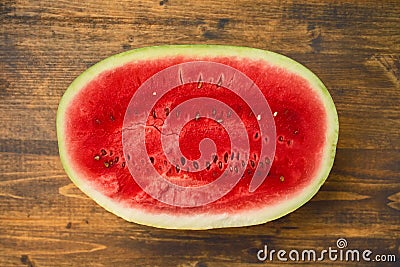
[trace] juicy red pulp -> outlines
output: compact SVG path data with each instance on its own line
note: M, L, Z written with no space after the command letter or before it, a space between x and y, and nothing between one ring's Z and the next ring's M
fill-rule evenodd
M247 172L253 172L257 164L261 146L261 138L253 138L260 130L255 116L252 114L251 109L241 98L230 90L216 85L203 82L200 89L197 83L188 84L177 87L165 94L155 105L147 121L146 138L146 146L148 154L154 163L154 167L167 179L176 184L187 186L198 186L206 184L220 177L227 167L230 162L239 162L243 161L244 168L247 165ZM231 148L229 135L226 130L221 124L214 120L201 117L192 120L188 122L179 134L179 146L183 154L188 159L195 160L200 157L199 143L205 138L209 138L213 140L217 148L217 153L214 157L203 163L209 166L204 170L195 172L191 171L187 171L187 168L194 169L186 165L184 160L178 163L174 166L168 162L163 150L161 140L161 133L164 121L170 113L176 106L190 99L199 97L207 97L216 99L230 106L233 110L241 119L244 123L249 137L250 150L253 151L251 161L245 163L239 153L235 156ZM215 110L216 114L226 117L228 114L219 114L220 111ZM244 184L250 182L243 179ZM234 172L233 168L229 171ZM181 178L185 175L185 179Z
M325 143L326 115L321 102L305 80L282 69L271 66L262 61L252 61L240 59L216 58L210 59L204 58L200 60L210 60L229 65L244 73L255 82L265 96L275 116L277 139L276 153L269 175L262 185L253 194L247 190L252 176L252 169L259 164L259 142L257 134L256 119L236 97L223 87L219 92L210 85L204 84L204 90L200 91L187 85L175 89L157 103L154 116L150 113L146 129L146 145L155 167L159 168L159 173L170 179L178 177L184 172L183 168L177 171L176 167L164 163L161 146L160 133L156 127L161 127L164 118L177 104L197 95L219 98L237 111L242 110L242 117L248 131L251 144L250 159L254 159L254 163L246 162L247 171L237 186L229 193L219 200L205 206L193 208L183 208L173 207L156 201L141 190L129 173L122 150L122 128L125 112L131 98L141 83L156 73L169 66L199 58L172 58L128 64L113 70L105 72L85 86L71 102L66 111L65 128L69 154L72 165L81 172L81 176L103 194L128 207L137 207L156 213L172 211L176 213L219 212L234 212L240 209L251 209L261 205L273 204L280 201L282 197L289 198L306 186L314 176L315 170L321 160L320 156ZM189 122L180 136L181 147L185 156L192 158L198 157L198 149L199 139L205 137L212 138L217 145L217 161L212 164L206 175L197 176L193 175L189 181L196 182L200 181L207 182L213 179L212 173L219 173L226 168L225 158L228 153L228 162L232 157L227 136L216 123L205 120ZM202 131L197 131L197 124L201 124ZM182 95L179 90L186 91ZM221 170L219 162L223 165Z

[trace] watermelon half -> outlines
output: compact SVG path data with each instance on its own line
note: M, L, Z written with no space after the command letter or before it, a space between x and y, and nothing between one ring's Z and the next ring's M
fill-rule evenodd
M69 87L61 99L57 115L57 129L60 157L67 174L77 187L107 210L129 221L162 228L187 229L201 229L255 225L276 219L297 209L313 197L327 178L333 164L338 136L338 117L333 101L323 83L309 70L300 64L284 56L272 52L243 47L207 45L187 45L183 46L163 46L143 48L122 53L103 60L80 75ZM224 176L227 181L236 176L240 172L240 177L230 184L230 188L209 201L198 201L198 195L189 193L208 186ZM178 133L165 133L167 123L174 115L178 120L185 119ZM193 115L178 110L185 104L194 108L210 109L208 115L199 114ZM247 152L242 154L232 144L232 139L245 136ZM240 127L223 125L222 121L230 118L233 113L240 122ZM262 108L263 116L257 114L255 104L258 100L267 102L267 108ZM173 146L178 146L181 156L172 160L170 156ZM236 82L239 76L252 82L252 86L243 86ZM168 193L168 188L183 188L186 194ZM138 113L146 115L141 123L130 118ZM253 101L245 101L245 96L253 94L255 89L259 93ZM204 151L204 139L211 145L208 156ZM218 188L203 190L206 195L214 195ZM154 91L138 96L146 86ZM132 105L145 107L142 113L135 111ZM189 103L194 99L201 99L199 107ZM236 73L220 73L219 66ZM264 178L252 187L257 175ZM166 137L174 135L175 144ZM145 179L149 184L143 186L140 179ZM148 104L152 97L156 97L152 105ZM221 104L213 106L211 99ZM231 89L236 86L242 94ZM269 131L268 135L262 130L266 127ZM148 83L157 77L157 82ZM133 126L138 133L131 132ZM224 110L229 107L233 112Z

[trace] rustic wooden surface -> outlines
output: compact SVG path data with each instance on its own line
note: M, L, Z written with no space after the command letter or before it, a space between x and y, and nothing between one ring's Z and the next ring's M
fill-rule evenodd
M396 255L398 265L400 260L400 15L399 1L268 1L256 0L184 1L180 0L54 1L1 0L0 73L0 266L259 266L256 254L266 243L271 249L322 249L336 246L335 242L340 237L346 238L351 249L369 249L376 253ZM337 106L340 123L340 136L335 164L329 178L315 198L294 213L272 222L259 226L201 231L178 231L157 229L129 223L103 210L72 185L60 163L56 139L55 119L58 102L70 82L85 69L100 60L116 53L139 47L164 44L193 44L245 45L279 52L298 60L314 71L326 84ZM346 262L326 261L327 265L344 266ZM283 263L275 261L268 264L278 266ZM347 264L364 266L364 262ZM378 266L395 266L389 263Z

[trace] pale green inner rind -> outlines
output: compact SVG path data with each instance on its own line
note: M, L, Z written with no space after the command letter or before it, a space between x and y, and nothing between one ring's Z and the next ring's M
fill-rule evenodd
M282 55L267 51L252 48L242 47L211 45L173 45L167 46L149 47L128 51L108 58L91 67L74 80L65 93L60 102L57 114L57 131L60 157L63 165L70 179L85 193L103 207L109 211L129 221L157 227L180 229L202 229L241 226L259 224L276 219L289 213L298 208L311 199L317 192L328 176L333 164L335 155L339 129L336 108L328 91L319 78L308 69L295 61ZM104 71L112 69L130 62L186 55L192 58L223 57L237 57L258 60L264 60L270 64L283 68L308 80L311 86L321 99L327 112L327 123L326 142L319 170L315 177L308 186L301 191L296 197L284 200L278 204L247 211L241 211L234 215L230 214L201 214L195 215L152 214L138 209L128 208L94 190L92 186L83 180L79 171L69 164L70 160L66 148L64 133L64 116L69 103L79 91L83 87L98 75Z

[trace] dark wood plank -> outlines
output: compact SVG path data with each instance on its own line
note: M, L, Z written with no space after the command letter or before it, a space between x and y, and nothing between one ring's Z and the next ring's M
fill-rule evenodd
M346 237L350 248L371 249L374 253L395 254L400 261L400 55L400 7L397 1L264 1L260 0L214 1L143 0L139 1L15 1L5 0L0 3L0 120L0 266L259 266L256 254L266 244L273 249L311 249L320 250L335 247L337 238ZM129 223L103 210L76 188L67 177L58 158L55 119L58 103L69 83L84 70L98 61L113 54L139 47L164 44L188 44L192 43L242 45L271 50L290 56L313 70L326 84L337 106L340 123L340 133L337 156L330 176L318 194L308 203L295 212L275 221L259 226L198 231L179 231L159 229ZM360 262L340 262L340 265L357 266ZM267 262L272 266L281 266L281 261ZM337 266L337 262L325 260L324 264ZM392 262L381 266L395 266Z

